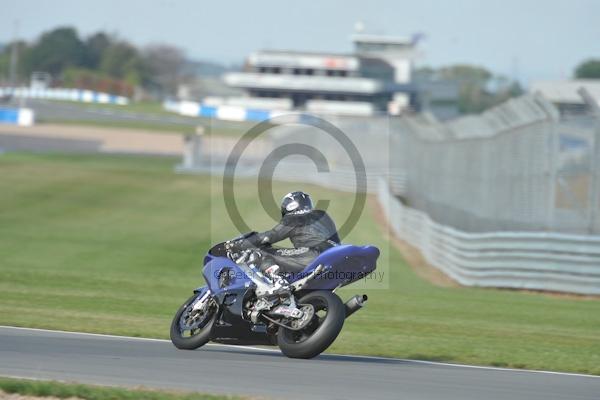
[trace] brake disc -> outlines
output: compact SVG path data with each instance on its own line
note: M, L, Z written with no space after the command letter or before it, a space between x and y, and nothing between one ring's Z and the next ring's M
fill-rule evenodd
M210 300L202 309L197 310L193 310L194 304L189 305L186 310L184 314L180 317L180 326L182 329L191 330L197 329L206 319L206 317L209 312L211 308Z
M298 330L302 329L308 325L312 319L315 314L314 307L310 304L304 304L299 309L303 312L303 316L297 319L293 319L290 321L290 325L294 330Z

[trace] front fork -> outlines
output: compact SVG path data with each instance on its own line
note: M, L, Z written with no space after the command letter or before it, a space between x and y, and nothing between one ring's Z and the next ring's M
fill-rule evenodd
M203 287L204 288L197 289L193 292L198 293L204 291L204 292L199 298L195 300L192 307L192 311L199 311L204 309L208 303L209 299L210 299L211 293L210 289Z

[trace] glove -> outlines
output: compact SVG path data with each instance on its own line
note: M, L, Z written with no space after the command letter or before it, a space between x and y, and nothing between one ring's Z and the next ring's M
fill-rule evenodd
M225 242L225 249L230 252L232 253L236 253L242 250L241 246L240 245L240 241L238 240L230 241L232 240Z

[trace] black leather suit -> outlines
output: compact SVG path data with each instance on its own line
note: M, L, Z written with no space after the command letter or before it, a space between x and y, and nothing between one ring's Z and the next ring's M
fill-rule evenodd
M313 210L308 212L296 214L286 214L277 225L270 230L260 233L249 239L253 246L261 246L263 257L261 264L261 270L275 264L279 265L282 272L294 273L302 271L308 264L322 252L341 243L334 222L324 210ZM288 238L289 238L295 248L279 248L267 246Z

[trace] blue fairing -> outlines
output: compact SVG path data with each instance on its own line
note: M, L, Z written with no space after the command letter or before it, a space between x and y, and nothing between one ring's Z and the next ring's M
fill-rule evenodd
M332 290L339 286L343 286L363 278L375 270L379 251L375 246L369 246L340 245L329 249L321 254L300 273L288 275L288 281L293 282L311 273L319 265L323 265L325 268L320 275L309 281L305 289L312 290ZM240 267L228 258L215 256L208 254L205 258L205 265L203 275L207 284L214 295L224 291L233 291L247 288L253 285L249 278ZM229 276L227 284L221 289L219 280L225 270Z
M314 290L332 290L339 286L344 286L363 278L376 269L376 262L380 252L375 246L369 246L340 245L329 249L321 254L300 273L292 276L290 280L294 281L303 277L311 273L318 265L322 265L326 268L320 275L309 281L305 289Z
M231 290L241 289L247 287L251 284L251 280L238 265L228 258L224 257L213 257L209 256L204 259L206 263L203 271L203 275L206 282L210 288L213 294L215 294L223 290L219 284L219 278L225 269L231 277L229 283L226 287L226 289Z

